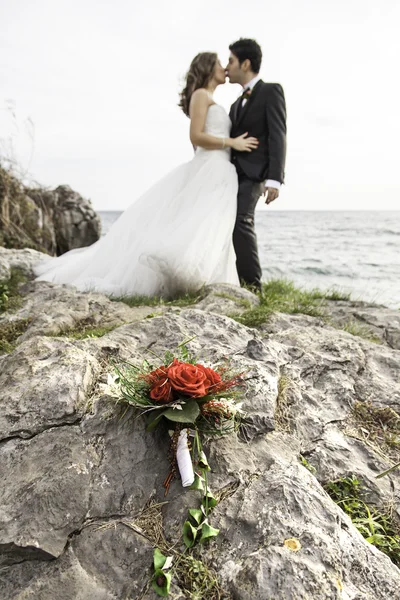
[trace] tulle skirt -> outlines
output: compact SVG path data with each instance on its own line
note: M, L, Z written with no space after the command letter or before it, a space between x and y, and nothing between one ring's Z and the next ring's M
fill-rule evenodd
M193 160L178 167L154 185L131 205L117 220L106 235L93 245L73 250L59 257L46 259L35 267L36 279L72 285L83 291L96 291L113 296L136 295L161 295L167 297L197 289L205 284L220 283L239 284L236 268L232 237L236 214L238 185L236 170L229 160L229 154L222 151L199 152Z

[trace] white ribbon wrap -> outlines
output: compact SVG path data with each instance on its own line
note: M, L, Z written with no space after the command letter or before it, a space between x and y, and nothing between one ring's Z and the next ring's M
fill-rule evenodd
M188 433L188 429L183 429L180 433L178 440L177 448L176 453L177 462L182 482L182 487L188 487L193 483L195 478L193 468L191 457L187 441Z

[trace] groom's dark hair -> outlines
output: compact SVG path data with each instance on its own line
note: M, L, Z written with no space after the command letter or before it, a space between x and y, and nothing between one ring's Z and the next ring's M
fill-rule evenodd
M255 40L251 39L244 38L240 38L239 40L233 43L229 46L229 50L238 58L240 64L242 64L247 58L250 62L252 71L257 74L259 73L261 67L262 55L262 51L260 46Z

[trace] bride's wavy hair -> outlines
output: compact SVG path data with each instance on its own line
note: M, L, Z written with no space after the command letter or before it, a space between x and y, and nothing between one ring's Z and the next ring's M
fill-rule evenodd
M217 60L217 54L212 52L202 52L195 56L186 75L185 85L180 94L180 99L179 106L188 117L189 115L189 109L191 97L195 90L202 88L207 86L212 77Z

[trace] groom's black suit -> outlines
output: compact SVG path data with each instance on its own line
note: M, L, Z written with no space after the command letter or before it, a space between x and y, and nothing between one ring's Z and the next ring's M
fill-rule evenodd
M257 202L264 189L264 180L271 179L283 183L286 151L286 108L283 90L279 84L265 83L260 79L255 85L248 100L242 108L243 97L239 98L232 106L229 113L232 123L231 137L236 137L248 132L249 137L256 137L259 141L258 148L249 153L232 150L231 159L237 170L239 181L237 216L233 237L233 241L237 258L236 265L240 280L259 289L261 288L261 269L258 254L256 235L254 229L254 213Z

